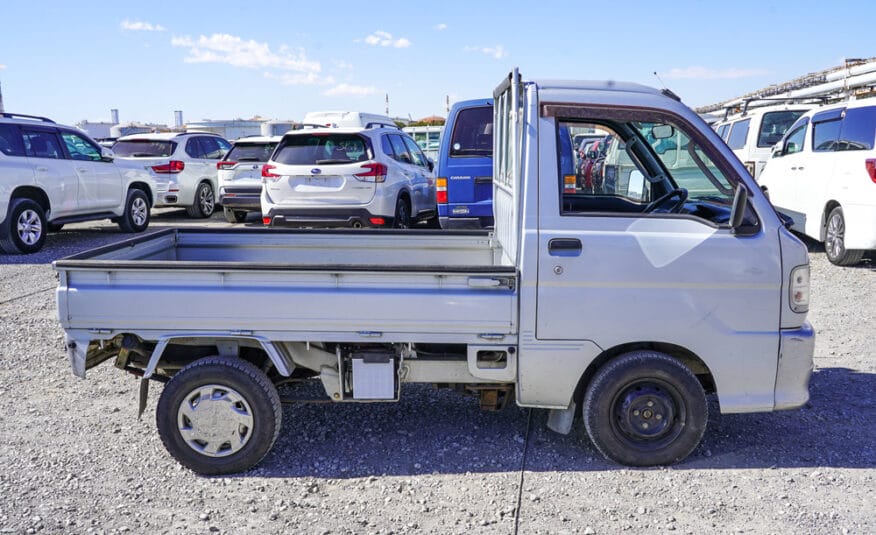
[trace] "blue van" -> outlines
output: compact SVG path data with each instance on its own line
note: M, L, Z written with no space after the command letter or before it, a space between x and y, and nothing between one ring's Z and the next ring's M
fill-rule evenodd
M492 227L493 223L492 196L493 99L478 99L458 102L451 109L441 137L436 172L437 203L440 227L448 229Z

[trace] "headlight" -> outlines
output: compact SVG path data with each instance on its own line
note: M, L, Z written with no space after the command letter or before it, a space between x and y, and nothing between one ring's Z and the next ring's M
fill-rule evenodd
M790 293L789 298L790 306L793 311L799 313L804 313L808 311L810 296L810 265L803 265L793 269L791 273L789 288Z

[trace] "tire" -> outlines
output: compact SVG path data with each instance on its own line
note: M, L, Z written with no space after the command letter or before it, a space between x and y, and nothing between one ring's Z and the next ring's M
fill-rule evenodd
M196 189L195 197L193 205L186 207L186 211L189 216L195 218L207 218L211 217L216 207L215 202L214 190L212 186L209 182L201 182Z
M130 189L127 194L124 212L117 222L123 232L134 233L142 232L146 230L150 221L150 208L147 196L142 190L136 189Z
M648 466L673 464L687 457L700 442L708 422L708 407L704 391L695 375L679 361L665 354L654 351L635 351L621 356L599 369L587 388L583 405L583 417L586 431L594 445L605 457L621 464L632 466Z
M844 242L845 227L844 214L842 208L838 206L830 210L825 227L825 236L824 245L826 254L829 261L834 264L840 266L847 266L859 263L863 257L864 250L846 250Z
M400 196L397 201L395 211L393 223L393 228L400 229L408 229L411 225L410 208L406 199Z
M227 207L224 208L224 213L226 220L230 223L241 223L245 222L248 212L241 210L233 210Z
M250 362L238 358L220 357L206 357L183 367L167 384L159 399L156 412L158 432L167 451L184 466L199 474L212 475L242 472L258 464L272 447L280 431L282 415L280 400L275 387L264 373Z
M8 233L4 236L0 236L0 248L10 254L30 254L39 251L45 242L48 226L43 208L36 202L27 198L17 198L10 202L7 219L8 223Z

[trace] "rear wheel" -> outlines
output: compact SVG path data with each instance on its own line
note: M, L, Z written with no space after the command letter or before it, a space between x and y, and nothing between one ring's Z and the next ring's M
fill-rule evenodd
M847 266L857 264L863 257L864 250L848 250L845 248L844 237L846 229L842 207L838 206L831 210L827 219L825 234L825 250L827 257L832 264L843 266Z
M243 223L246 219L248 211L238 210L233 210L227 207L224 208L224 213L226 220L230 223Z
M264 373L250 362L230 357L208 357L196 361L181 369L166 385L158 402L156 417L159 434L168 452L183 465L199 474L211 475L241 472L258 464L272 447L279 433L282 415L280 400L275 387Z
M215 209L215 204L214 191L212 185L208 182L203 182L198 185L196 191L193 205L187 207L186 211L189 216L195 218L209 218L213 213Z
M704 390L694 374L679 361L665 354L653 351L635 351L622 356L604 366L596 373L587 390L583 406L583 416L586 430L592 442L604 456L619 463L634 466L666 465L680 461L689 455L700 442L707 424L708 408Z
M410 210L407 199L399 197L396 204L393 226L394 228L403 229L409 228L411 224L410 217Z
M117 222L123 232L135 233L144 231L148 226L150 219L150 208L146 194L142 190L136 189L130 189L127 195L124 212Z
M45 241L48 226L43 208L35 201L25 198L18 198L12 200L9 206L8 215L9 226L7 235L0 237L0 247L6 252L12 254L30 254L39 251L42 247Z

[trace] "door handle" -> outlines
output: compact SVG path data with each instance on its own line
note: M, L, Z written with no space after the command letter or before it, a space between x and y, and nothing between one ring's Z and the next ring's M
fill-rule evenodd
M42 172L47 172L48 170L48 168L43 166L40 166L36 167L36 170Z
M581 240L574 238L554 238L549 241L548 248L549 254L553 256L578 256L581 254L583 246Z

